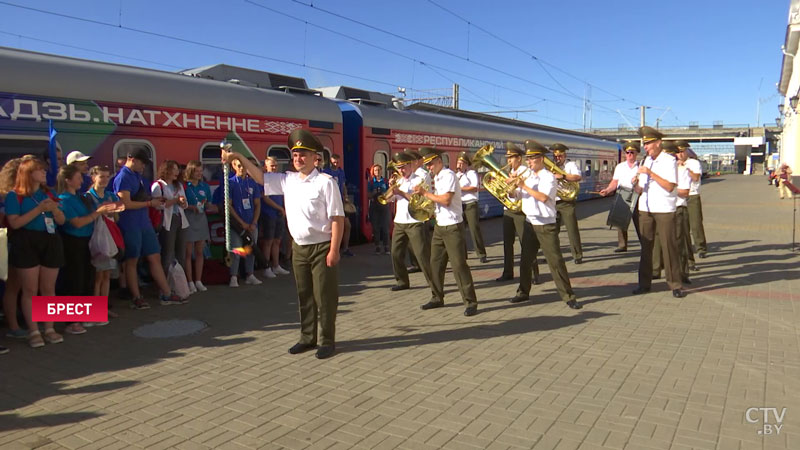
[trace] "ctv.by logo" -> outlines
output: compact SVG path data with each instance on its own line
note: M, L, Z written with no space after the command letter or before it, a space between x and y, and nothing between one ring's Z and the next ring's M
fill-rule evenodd
M751 407L746 410L745 414L745 418L748 423L757 423L762 422L762 427L756 433L760 435L779 435L783 426L783 422L787 408L781 408L780 413L779 414L778 408L770 407ZM771 417L775 420L770 421Z

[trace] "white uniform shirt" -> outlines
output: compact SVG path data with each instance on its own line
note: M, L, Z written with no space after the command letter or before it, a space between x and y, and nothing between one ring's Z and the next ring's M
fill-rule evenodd
M618 181L618 187L621 187L629 189L633 189L632 180L636 175L638 171L639 165L638 161L634 163L633 168L629 167L627 161L623 161L623 162L617 165L614 171L612 179Z
M462 211L461 190L455 173L451 170L445 167L436 176L434 180L434 194L441 195L450 192L454 193L449 206L444 206L435 202L436 208L435 212L436 220L436 224L440 226L447 226L457 224L462 222Z
M582 176L581 170L580 169L576 163L572 161L567 161L565 164L563 169L567 174L572 175L577 175ZM556 196L556 200L559 201L562 199L558 196Z
M402 224L421 223L409 214L408 206L410 202L400 195L394 195L392 200L396 201L396 213L394 222ZM412 172L410 179L403 178L400 183L397 189L407 194L412 194L415 186L419 184L424 180Z
M638 185L642 187L643 191L639 199L639 210L644 212L659 213L675 212L677 195L675 190L668 192L646 174L639 174ZM647 167L654 173L668 182L677 184L677 163L676 158L663 151L653 160L649 155L644 161L643 166Z
M693 158L689 158L685 163L685 167L694 173L702 176L702 168L701 164L699 160ZM699 195L701 181L699 178L697 182L693 181L692 180L689 195Z
M676 190L685 190L690 189L692 181L687 167L678 165L678 181ZM687 206L688 204L688 199L677 196L676 201L676 207Z
M264 173L264 195L284 195L285 210L289 230L294 240L300 245L316 244L330 241L332 233L332 218L337 216L344 217L342 199L337 183L333 178L314 169L305 179L301 178L301 174L297 172L277 173Z
M431 183L431 178L430 173L426 170L424 168L420 167L414 173L422 179L424 183L426 183L429 187Z
M525 185L537 191L544 193L548 195L548 200L544 202L539 201L532 196L526 191L522 189L517 190L521 192L522 200L522 210L525 215L528 222L534 225L541 225L552 224L556 222L556 207L555 202L557 187L555 176L545 168L532 174L525 180Z
M477 191L471 192L464 192L463 187L479 187L478 180L478 176L475 170L470 169L463 173L457 173L459 184L462 189L462 203L465 204L473 203L478 201Z
M508 173L510 177L519 176L525 178L529 170L528 166L522 164L516 169L509 169ZM509 195L510 198L514 198L516 200L520 200L522 197L521 190L518 189L514 191L512 195ZM504 211L509 209L504 207Z

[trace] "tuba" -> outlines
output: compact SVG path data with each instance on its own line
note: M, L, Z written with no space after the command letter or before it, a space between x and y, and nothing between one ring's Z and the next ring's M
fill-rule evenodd
M408 210L411 217L418 221L425 222L433 218L435 211L435 203L422 195L416 194L412 194L409 201ZM425 191L430 191L431 189L424 181L420 185Z
M579 187L579 182L573 181L567 181L566 178L557 179L557 196L561 198L561 200L570 202L575 201L578 195L580 186ZM547 170L554 174L559 174L565 177L566 176L566 172L550 159L544 156L544 165Z
M402 175L399 170L395 165L393 161L390 161L386 168L387 170L392 172L392 174L388 181L389 188L386 192L378 196L376 200L382 205L388 204L392 196L394 196L394 190L398 189L402 179Z
M505 170L508 166L500 167L499 163L491 156L494 151L493 145L485 145L478 150L473 158L473 167L485 166L491 169L488 173L484 174L482 183L485 189L501 202L505 207L512 211L521 211L521 201L513 197L518 186L506 182L510 177Z

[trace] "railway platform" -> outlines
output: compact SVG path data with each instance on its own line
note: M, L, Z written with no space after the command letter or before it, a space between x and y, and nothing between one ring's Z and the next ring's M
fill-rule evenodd
M709 258L699 260L685 299L674 299L663 280L654 281L652 294L633 296L640 247L633 237L628 253L614 253L617 232L604 226L610 198L585 202L578 205L585 263L576 266L568 255L566 231L560 236L572 282L583 309L575 312L559 301L546 265L541 263L543 284L532 288L531 301L511 305L516 283L493 281L502 271L501 219L482 221L490 262L481 265L471 252L471 264L479 302L479 314L466 318L452 275L448 271L445 309L419 310L430 296L421 274L412 274L412 290L392 292L391 257L374 254L371 244L353 248L357 256L342 260L336 355L328 360L286 353L299 336L293 279L286 276L235 289L220 285L192 296L190 304L134 311L117 301L120 317L81 336L65 336L65 343L30 350L24 341L0 340L12 352L0 356L0 449L226 448L349 449L355 448L402 449L800 449L800 253L791 249L793 201L779 199L775 188L760 176L729 175L705 180L702 190Z

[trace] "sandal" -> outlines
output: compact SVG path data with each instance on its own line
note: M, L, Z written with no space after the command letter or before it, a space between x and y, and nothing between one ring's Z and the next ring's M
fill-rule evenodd
M87 330L79 323L75 322L65 327L64 332L69 334L76 335L82 334L86 333Z
M44 346L45 344L40 332L37 330L29 333L28 342L31 348L39 348Z
M57 344L63 342L63 338L60 334L56 333L53 328L45 329L44 337L48 344Z

